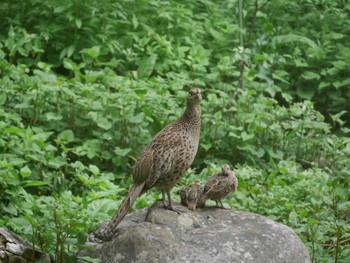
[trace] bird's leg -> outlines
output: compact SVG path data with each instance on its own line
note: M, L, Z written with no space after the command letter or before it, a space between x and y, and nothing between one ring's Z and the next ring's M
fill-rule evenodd
M223 204L221 200L219 200L220 205L219 208L227 210L230 210L230 208L226 208Z
M160 191L162 192L162 196L163 208L167 208L167 206L165 200L166 199L165 195L165 191L164 190Z
M215 200L216 203L216 207L219 208L225 209L225 208L221 200Z
M171 198L170 191L165 192L167 193L168 201L168 206L166 207L167 209L175 212L179 214L181 214L181 212L185 212L181 210L173 207L172 204Z

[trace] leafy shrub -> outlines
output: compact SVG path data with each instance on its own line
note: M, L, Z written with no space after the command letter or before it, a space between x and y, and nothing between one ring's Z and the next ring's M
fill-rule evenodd
M224 163L235 165L240 182L239 191L226 201L226 205L266 215L293 228L307 246L314 262L346 262L350 252L349 234L349 164L350 148L348 120L348 53L348 5L341 2L245 1L243 13L246 30L240 30L234 14L239 12L237 1L120 1L12 1L3 1L0 7L0 15L4 18L0 23L0 152L0 225L6 225L53 255L57 261L73 262L88 235L99 222L112 216L132 181L130 175L134 161L142 149L159 130L182 114L188 86L197 86L203 89L201 142L195 163L174 191L198 178L203 181ZM146 207L159 197L159 192L151 190L136 201L135 209ZM245 48L239 46L240 33L245 36Z

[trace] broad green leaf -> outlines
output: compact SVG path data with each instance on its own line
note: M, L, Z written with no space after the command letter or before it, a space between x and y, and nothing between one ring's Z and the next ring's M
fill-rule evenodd
M101 117L97 119L97 125L102 128L102 129L107 130L111 129L113 125L109 120L108 122L108 119Z
M8 134L14 134L18 135L24 133L25 131L25 130L20 128L14 127L7 127L9 128L5 128L2 133L5 135Z
M147 79L152 73L154 69L157 59L157 55L153 54L150 57L142 59L137 72L138 79Z
M72 61L68 59L64 59L63 64L65 68L70 70L75 71L73 70L77 67L76 66L73 61Z
M14 225L21 226L21 228L26 227L31 227L30 222L22 217L17 218L15 217L11 219L10 223Z
M298 58L294 60L295 65L298 67L308 67L309 65L307 62Z
M82 262L93 263L101 263L101 260L99 259L93 258L86 256L80 256L76 258L80 259Z
M65 5L61 5L54 8L54 13L61 13L67 9L68 8L68 4L67 6Z
M258 158L262 158L263 157L265 153L264 149L255 147L255 146L248 144L243 144L245 145L241 145L237 146L237 148L243 151L247 151L252 154Z
M31 104L30 103L29 101L25 101L16 105L15 106L16 109L27 109L35 107Z
M309 226L311 226L316 225L320 223L319 220L313 218L309 218L307 221Z
M63 116L55 113L53 112L47 112L45 115L45 116L47 120L47 121L51 121L62 120Z
M316 73L309 71L305 71L302 75L301 77L307 80L317 79L317 81L320 77L320 75Z
M221 121L222 119L222 115L221 111L217 111L214 115L214 119L217 121Z
M333 203L331 199L332 198L330 198L327 196L323 196L323 201L328 205L332 205Z
M332 31L331 31L329 35L331 38L331 39L335 39L336 40L344 38L344 34L339 33Z
M345 87L349 88L350 86L350 78L342 81L337 81L333 82L333 86L337 89L342 88L340 87Z
M285 35L280 35L273 38L273 42L275 45L278 44L283 44L293 42L297 42L304 43L312 47L317 47L317 45L315 42L308 38L304 36L293 34L287 34Z
M309 57L314 57L319 59L323 59L326 58L327 54L326 51L320 46L316 46L318 47L311 47L307 49L307 53Z
M213 28L210 28L209 31L212 36L216 39L222 39L222 37L223 35L218 31Z
M144 117L144 113L140 113L135 116L130 117L129 120L131 123L141 123L144 119L145 115Z
M342 209L346 211L350 212L350 201L345 201L347 202L342 202L338 203L339 210L340 209ZM350 236L350 233L349 234Z
M281 94L284 99L288 102L292 102L293 98L289 93L282 92L284 93Z
M244 130L241 134L241 139L242 137L243 141L247 141L253 138L254 138L254 134L249 134L245 131Z
M6 101L6 94L0 94L0 105L3 105Z
M276 70L272 75L273 78L289 85L290 84L288 80L286 79L289 79L289 75L288 72L287 72L283 70Z
M26 187L41 186L45 185L49 185L49 184L48 182L40 181L30 181L26 182L24 186Z
M336 196L340 197L341 198L345 198L343 199L347 198L347 197L349 193L349 189L346 187L336 187L335 192Z
M7 206L3 206L2 208L4 212L11 214L15 216L17 216L18 212L18 210L14 204L13 203L9 203Z
M78 179L85 184L89 184L89 179L86 174L80 174L76 176L78 177Z
M23 178L29 177L31 175L31 171L29 167L27 165L25 166L20 169L20 173Z
M14 157L10 157L12 158L6 158L1 162L0 163L0 167L5 168L18 166L20 167L24 164L28 162L28 161L25 160L20 158Z
M315 92L315 89L310 88L312 87L306 86L298 86L297 89L297 94L302 98L306 99L310 99L314 96Z
M75 92L66 87L62 87L61 89L65 95L66 94L68 96L72 97L72 98L76 97L75 93L73 93Z
M330 86L330 83L328 82L320 82L319 86L317 87L321 90L325 88Z
M35 134L34 134L32 138L33 140L46 141L48 140L53 133L54 132L39 132Z
M208 151L212 146L212 144L210 143L201 143L200 146L206 151Z
M136 16L135 15L134 13L132 17L132 22L134 29L137 29L139 22L138 24L138 20Z
M89 167L89 169L95 176L99 174L100 172L99 168L97 166L93 165L90 164Z
M64 158L60 156L56 156L56 157L49 160L48 163L49 167L51 167L57 169L58 169L63 166L67 164L65 159Z
M241 138L240 133L237 133L237 134L233 132L229 132L228 136L229 135L231 137L237 138Z
M72 45L68 47L67 50L67 57L70 58L74 52L75 50L75 45Z
M89 56L94 59L98 58L100 54L100 46L95 46L91 48L85 50L85 53Z
M115 147L114 152L116 155L121 156L123 157L127 155L131 150L130 148L124 148L124 149L117 147Z
M68 142L72 142L74 139L74 133L70 130L64 130L66 131L62 131L58 136L58 137L61 141Z
M80 19L76 19L75 22L78 29L80 29L82 25L82 20Z
M335 68L342 70L347 68L349 65L346 61L340 60L336 61L331 63L335 66L333 67L337 67Z
M275 150L270 149L266 151L269 153L268 154L273 158L281 160L283 159L284 154L283 152L279 150Z

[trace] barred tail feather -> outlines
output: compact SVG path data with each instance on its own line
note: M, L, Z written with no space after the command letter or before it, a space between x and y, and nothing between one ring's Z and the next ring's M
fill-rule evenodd
M96 243L97 242L99 243L105 241L111 241L112 237L116 230L116 228L125 216L136 200L142 193L145 183L138 185L133 185L130 189L119 208L116 212L113 217L108 224L102 223L93 233L88 236L88 241Z
M122 202L122 203L119 208L116 212L113 217L109 222L106 231L107 229L107 236L112 236L114 233L118 225L122 220L125 216L143 190L144 186L145 183L143 183L139 185L133 185Z

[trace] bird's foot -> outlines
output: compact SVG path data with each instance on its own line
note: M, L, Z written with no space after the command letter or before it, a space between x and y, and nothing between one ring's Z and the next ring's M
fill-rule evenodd
M105 230L97 228L93 233L88 236L88 241L91 242L98 243L102 243L106 241L110 241L111 239L111 235L107 234L107 232Z
M216 208L218 208L226 210L230 210L230 208L226 208L221 201L217 201L216 204Z
M230 208L227 208L223 206L216 206L216 208L218 208L226 210L230 210Z
M177 214L181 214L181 213L185 212L185 211L175 207L171 205L166 205L168 206L164 206L165 209L176 212Z
M222 203L220 205L216 205L216 208L227 210L230 210L230 208L226 208Z

